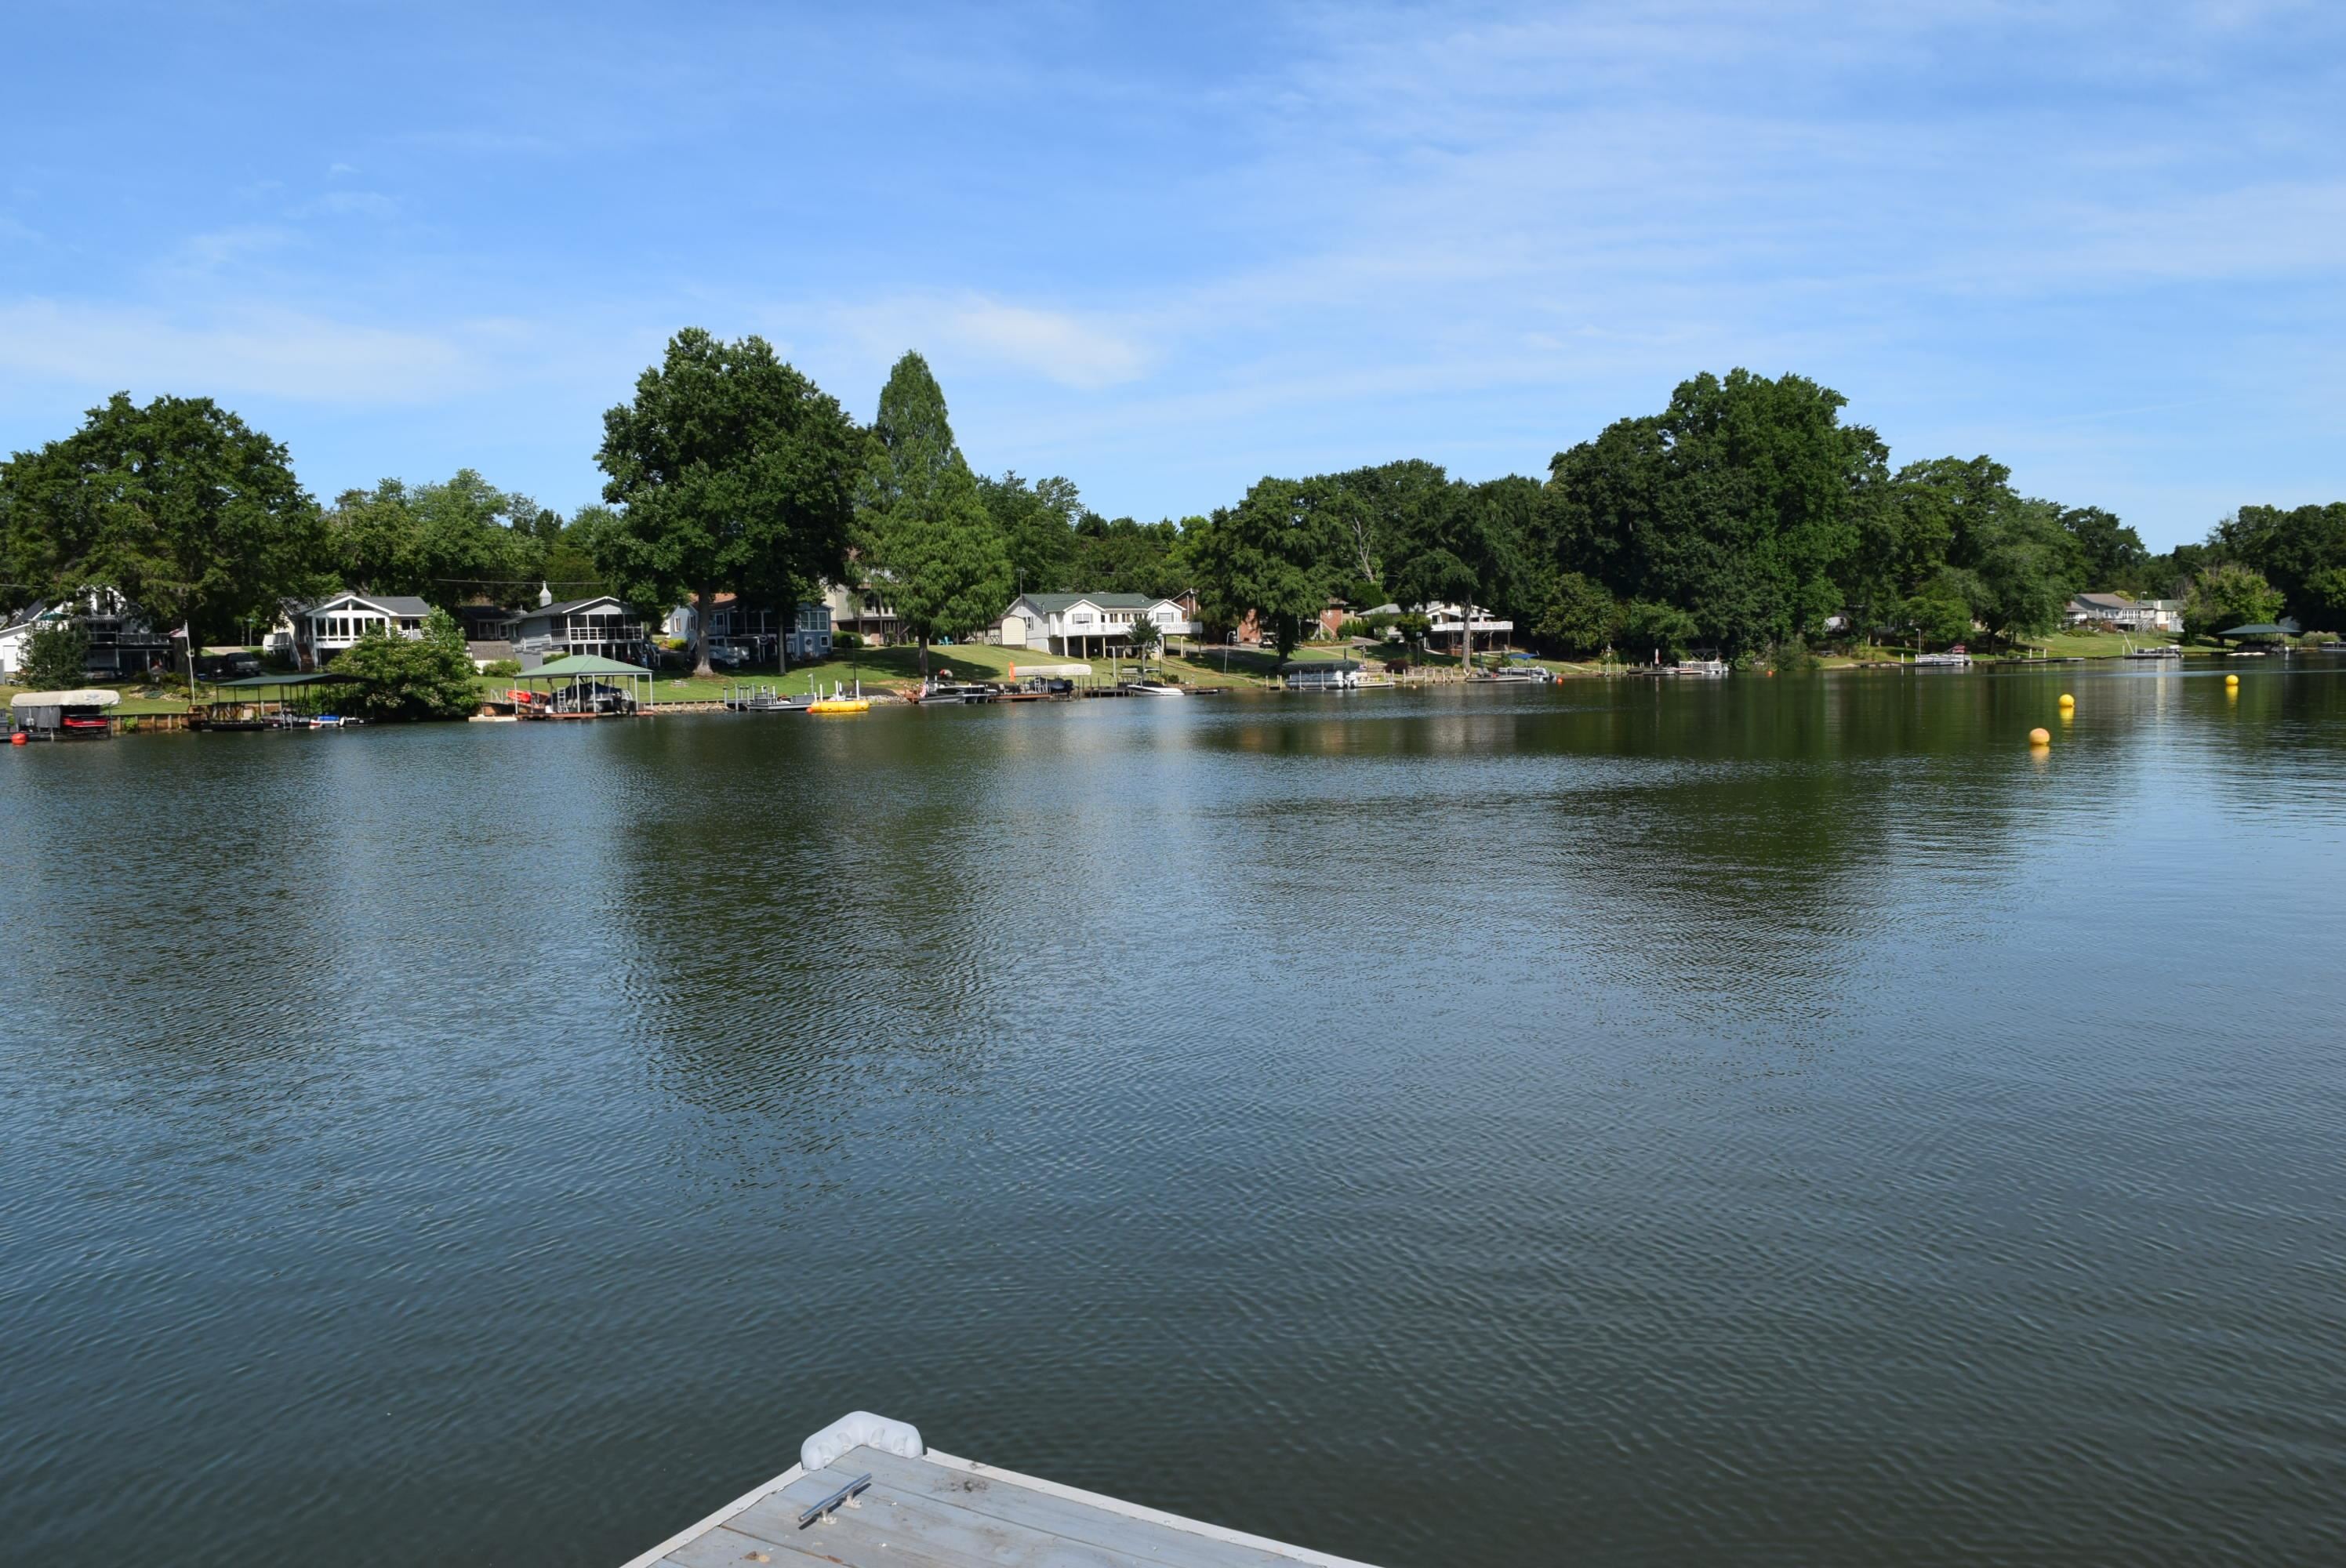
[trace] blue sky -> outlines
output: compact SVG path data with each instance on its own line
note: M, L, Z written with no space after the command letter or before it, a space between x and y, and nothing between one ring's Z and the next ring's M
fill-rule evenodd
M286 443L313 492L472 468L565 510L597 496L599 419L679 325L762 336L864 419L894 356L917 346L936 368L974 464L1070 477L1108 514L1181 515L1235 500L1253 479L1419 455L1468 477L1528 472L1699 370L1800 371L1839 389L1903 459L1992 452L2029 493L2118 510L2157 547L2194 537L2239 504L2346 500L2346 9L2321 4L1821 5L958 6L42 5L12 11L10 89L0 109L0 450L62 436L109 390L215 395Z

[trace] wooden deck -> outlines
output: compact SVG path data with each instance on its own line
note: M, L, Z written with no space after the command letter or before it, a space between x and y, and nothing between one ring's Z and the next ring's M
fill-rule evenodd
M1121 1568L1137 1564L1148 1568L1368 1568L1365 1564L1189 1520L931 1451L918 1460L857 1446L818 1471L792 1469L629 1563L624 1568L737 1568L760 1563L792 1568ZM870 1487L821 1520L802 1523L802 1514L867 1474Z

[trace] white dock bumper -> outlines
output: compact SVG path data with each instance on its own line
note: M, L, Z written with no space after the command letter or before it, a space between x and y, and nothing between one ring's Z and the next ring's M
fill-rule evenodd
M926 1451L916 1426L861 1410L852 1412L808 1437L801 1445L801 1464L807 1472L821 1470L852 1448L867 1445L907 1459L921 1459Z

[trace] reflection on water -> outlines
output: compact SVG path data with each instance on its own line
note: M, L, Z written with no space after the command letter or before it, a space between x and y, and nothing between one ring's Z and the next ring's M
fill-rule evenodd
M2149 669L1836 677L874 714L848 723L716 716L630 725L147 738L0 758L12 984L0 1054L0 1533L30 1560L616 1562L790 1461L800 1436L851 1406L906 1415L952 1450L1384 1563L2325 1562L2346 1553L2346 1274L2337 976L2346 678L2316 667L2221 678Z

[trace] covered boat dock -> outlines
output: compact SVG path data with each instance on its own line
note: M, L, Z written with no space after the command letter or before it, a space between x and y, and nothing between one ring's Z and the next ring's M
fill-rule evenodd
M272 673L211 683L213 700L190 709L189 728L210 731L245 731L291 728L340 727L341 718L320 711L322 697L332 689L359 684L356 677L328 670L299 673ZM237 694L223 699L221 693Z
M653 708L652 672L647 668L599 656L576 655L551 661L517 677L509 695L517 716L527 718L569 719L648 715Z
M101 688L21 692L11 698L10 719L16 737L44 739L101 738L111 735L111 721L105 711L119 704L119 693Z

